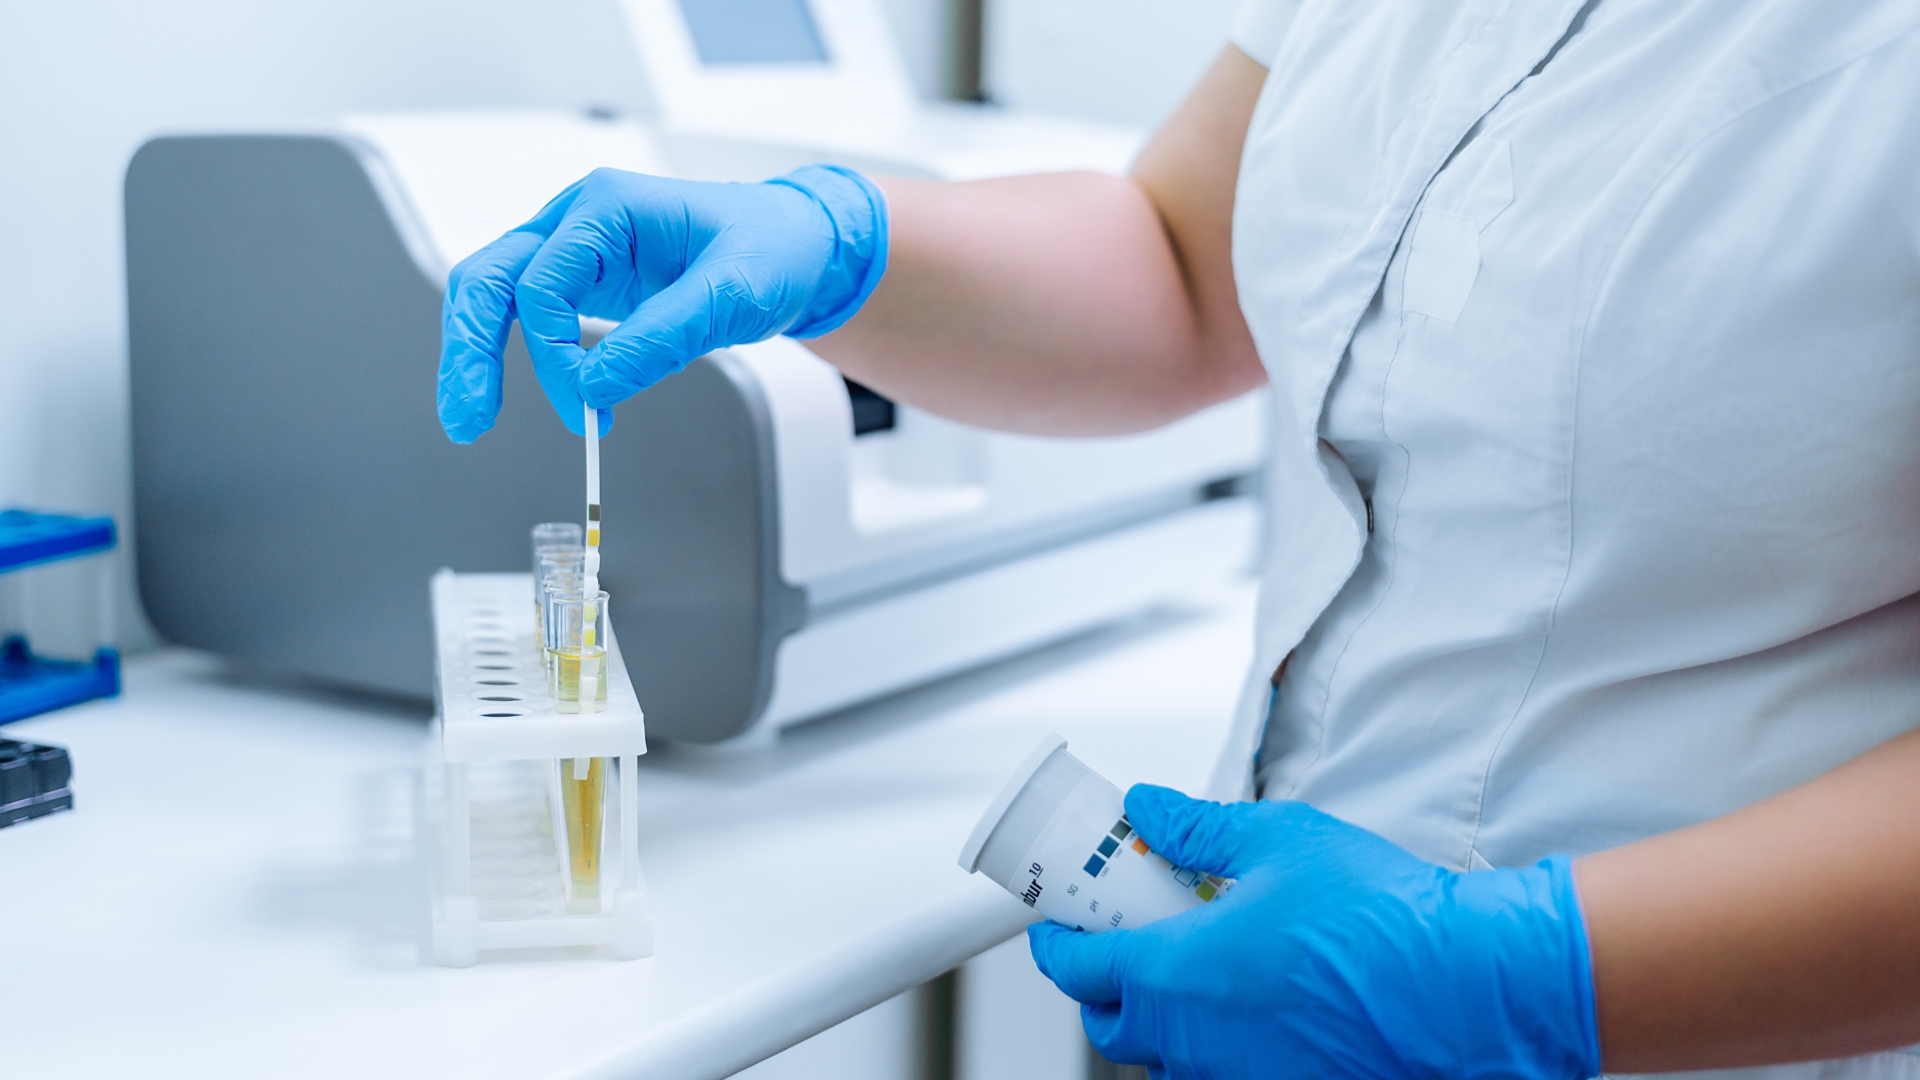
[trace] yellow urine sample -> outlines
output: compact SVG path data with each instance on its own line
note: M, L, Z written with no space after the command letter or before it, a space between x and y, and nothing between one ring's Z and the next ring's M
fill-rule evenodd
M576 759L559 759L560 785L569 863L568 909L570 913L591 914L600 912L599 889L602 833L604 818L604 793L608 759L591 758L584 779L576 779Z
M555 710L562 713L593 712L604 711L607 698L607 675L606 651L603 646L569 646L552 650ZM583 676L595 684L594 694L582 708L581 693Z

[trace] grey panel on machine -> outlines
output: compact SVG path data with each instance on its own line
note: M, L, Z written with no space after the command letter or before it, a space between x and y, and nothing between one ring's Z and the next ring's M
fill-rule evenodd
M149 617L166 637L263 667L410 695L430 694L432 650L427 581L436 568L514 572L527 567L527 527L541 520L579 520L583 511L582 450L545 403L516 333L507 354L504 406L496 429L469 447L450 444L434 411L441 289L410 255L395 220L407 211L382 200L365 147L327 136L214 136L155 139L130 163L125 192L135 505L140 587ZM766 707L777 642L805 621L805 594L780 580L771 436L758 388L728 356L707 357L620 409L620 425L605 445L606 585L652 734L708 742L745 731Z
M723 352L707 356L620 407L633 444L603 466L606 564L620 569L608 575L612 612L652 735L708 743L743 733L762 714L772 694L774 663L780 640L807 624L806 591L787 584L779 573L777 490L770 415L759 385L740 361ZM618 488L610 483L614 460L625 463ZM616 437L602 441L603 453L623 441Z

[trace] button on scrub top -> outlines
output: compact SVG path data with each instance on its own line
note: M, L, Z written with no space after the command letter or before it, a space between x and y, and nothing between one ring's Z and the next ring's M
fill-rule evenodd
M1425 858L1462 870L1593 851L1711 818L1811 778L1920 723L1920 79L1920 0L1528 0L1254 0L1242 11L1233 41L1270 70L1248 133L1235 205L1234 262L1240 300L1272 385L1271 518L1254 663L1215 785L1217 797L1295 797L1379 832ZM1920 1076L1920 1057L1897 1053L1768 1073Z

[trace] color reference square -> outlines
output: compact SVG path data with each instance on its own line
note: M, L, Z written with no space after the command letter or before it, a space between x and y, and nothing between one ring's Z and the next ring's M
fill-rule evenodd
M1096 854L1090 858L1083 868L1089 876L1097 877L1106 865L1106 861Z
M1112 836L1117 840L1124 841L1132 832L1130 824L1124 817L1110 830Z
M1101 856L1110 858L1118 848L1119 844L1115 838L1110 836L1102 840L1098 848L1098 852Z
M1143 840L1136 837L1130 845L1135 852L1143 856L1147 854L1149 849Z

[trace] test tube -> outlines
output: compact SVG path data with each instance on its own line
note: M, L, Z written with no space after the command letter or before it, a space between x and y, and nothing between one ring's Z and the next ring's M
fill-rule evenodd
M556 711L563 713L599 712L606 710L607 593L600 591L591 594L580 592L549 592L546 615L556 671L554 696Z
M550 545L542 547L535 558L534 570L536 581L557 567L579 572L584 568L584 547L577 545Z
M584 573L584 549L576 548L554 548L544 549L536 564L536 581L544 582L557 574L568 574L579 575Z
M555 709L562 713L587 713L605 711L607 698L607 593L549 589L547 593L547 624L553 653ZM568 758L557 761L561 816L568 850L567 911L576 914L596 914L600 909L599 886L607 758Z
M533 597L535 606L536 640L545 640L545 592L553 581L566 578L579 579L584 571L584 549L578 546L551 545L539 549L535 559Z
M584 588L585 576L576 570L563 570L553 569L537 582L538 608L537 629L548 695L558 700L557 676L557 649L560 643L548 628L558 624L548 613L556 595L563 596L581 593Z
M543 553L537 564L536 582L544 584L560 576L581 577L584 573L584 553L582 549L552 549Z
M584 545L582 525L574 522L549 522L535 525L531 531L531 539L535 573L537 573L540 556L544 548L559 548L582 549Z
M583 530L579 524L572 522L546 522L534 526L531 531L533 587L536 622L540 617L543 604L541 589L543 560L548 557L563 557L571 553L584 554Z
M571 914L597 914L602 909L599 892L605 803L604 796L609 759L596 757L558 759L557 764L561 809L561 824L565 832L568 856L568 872L566 876L567 911Z

